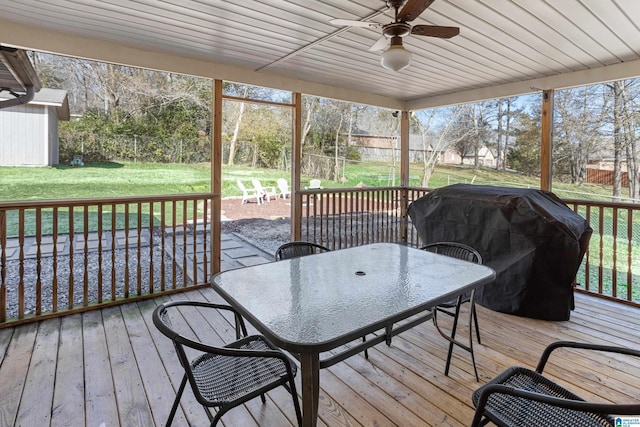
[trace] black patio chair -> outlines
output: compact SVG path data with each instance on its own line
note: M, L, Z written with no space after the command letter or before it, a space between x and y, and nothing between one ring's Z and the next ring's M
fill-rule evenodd
M476 409L472 426L480 426L492 422L500 427L515 426L614 426L614 417L608 414L623 415L640 415L640 403L628 404L619 404L587 402L572 392L541 375L551 352L562 347L622 354L640 357L640 351L621 347L563 341L559 341L551 344L545 349L535 371L521 367L510 367L488 383L480 387L473 393L472 400Z
M477 382L479 379L473 349L473 327L475 326L476 335L478 344L481 344L480 334L475 304L475 290L463 295L456 299L443 304L438 305L433 311L433 321L438 331L443 337L449 341L449 346L445 370L446 377L449 371L454 344L470 353ZM420 249L464 260L478 264L482 264L482 258L478 251L467 245L456 242L438 242L425 245ZM469 344L468 346L455 339L461 305L471 302L469 310ZM438 323L438 313L443 313L454 318L450 334L445 334Z
M162 304L153 311L153 323L166 336L172 340L177 354L185 373L174 401L166 426L170 426L175 415L181 396L188 381L198 402L203 406L213 427L227 411L261 395L262 403L267 402L263 393L283 385L292 395L298 424L302 426L302 417L294 381L297 368L290 358L260 335L248 336L244 322L240 315L230 306L194 301L175 301ZM208 345L196 339L187 338L172 327L171 316L180 316L180 308L197 307L205 318L209 315L205 310L221 310L233 312L235 321L236 341L221 347ZM187 355L187 349L197 350L198 355L190 360ZM208 408L218 408L214 416Z
M330 251L330 249L318 244L302 241L292 241L294 242L289 242L282 245L276 250L275 255L276 262L277 261L288 259Z

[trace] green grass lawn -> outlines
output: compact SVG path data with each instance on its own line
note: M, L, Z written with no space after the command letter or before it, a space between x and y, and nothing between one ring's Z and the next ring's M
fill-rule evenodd
M210 187L210 168L208 164L184 165L180 164L118 163L91 163L76 168L64 165L49 167L0 167L0 181L2 185L0 200L28 200L113 197L208 192Z
M0 181L2 185L0 195L1 201L62 200L66 199L201 193L209 193L211 178L210 164L175 164L119 163L107 162L103 163L90 163L78 168L62 165L51 167L0 167ZM447 165L439 165L430 179L430 188L436 188L457 183L469 183L531 188L539 188L539 178L490 169ZM399 183L399 172L393 176L394 168L386 163L354 163L345 165L341 181L322 180L323 188L352 188L360 184L370 187L383 187ZM260 179L264 186L275 186L277 178L290 179L289 172L269 169L254 169L245 165L223 166L222 183L222 197L241 196L236 180L240 179L250 187L252 178ZM611 226L613 219L612 211L608 209L603 212L604 230L599 230L599 217L592 217L594 232L591 242L591 250L596 255L599 250L599 234L603 235L603 252L602 267L610 271L614 266L612 254L613 240ZM587 184L579 186L555 182L554 191L559 197L593 200L610 200L611 187ZM7 237L17 236L19 220L16 210L9 210L7 217ZM640 215L633 216L633 254L640 252L640 227ZM420 165L410 165L410 186L420 186L423 172ZM32 234L36 226L36 220L32 211L26 211L24 223L26 235ZM618 232L619 246L625 241L627 221L623 214L619 219ZM44 209L42 213L43 233L50 233L51 211ZM62 207L59 213L59 232L64 232L68 225L67 213ZM96 229L98 215L93 206L89 218L89 229ZM81 232L84 226L81 213L76 213L74 220L76 231ZM116 212L117 228L122 228L126 215L122 212ZM143 205L142 222L147 225L150 218L147 205ZM110 228L111 215L107 212L103 212L103 226ZM135 223L137 215L135 204L129 213L130 223ZM154 223L159 224L159 204L154 204ZM639 266L637 256L633 261L634 282ZM181 208L177 213L177 220L181 221ZM311 177L301 177L302 181L308 181ZM625 276L621 271L620 278Z
M2 185L0 200L6 201L133 196L195 193L205 193L210 191L211 176L209 163L190 164L126 163L104 162L87 164L76 168L65 165L50 167L0 167L0 181ZM520 187L539 188L539 178L485 168L477 169L465 166L438 165L431 178L429 187L434 188L456 183L469 183ZM399 167L395 170L386 163L367 162L346 164L340 181L322 180L323 188L352 188L359 184L376 187L399 185ZM242 195L235 180L244 180L250 187L250 179L259 178L263 185L275 186L277 178L290 178L289 172L269 169L254 169L244 165L223 166L222 183L222 197ZM554 190L560 197L607 200L611 193L611 187L586 184L579 186L554 182ZM423 173L421 166L413 164L410 168L410 186L420 186ZM308 181L311 177L303 176L302 181Z

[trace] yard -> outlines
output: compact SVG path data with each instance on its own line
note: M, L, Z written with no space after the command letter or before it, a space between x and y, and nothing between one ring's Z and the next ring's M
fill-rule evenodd
M2 201L113 197L170 194L201 193L209 192L211 179L210 164L206 163L191 164L169 163L158 163L104 162L100 163L88 163L83 167L73 167L66 165L36 168L30 167L0 167L0 180L3 184L3 190L0 195ZM430 187L434 188L457 183L469 183L519 187L540 188L539 178L485 168L477 169L465 166L438 165L430 181ZM388 163L352 162L345 165L342 179L338 182L322 179L323 188L352 188L362 184L368 187L381 187L391 185L393 167ZM290 179L290 172L270 169L253 169L246 166L222 166L222 197L241 196L236 180L240 179L249 183L252 178L260 179L263 185L275 186L278 178ZM553 189L560 197L608 200L611 194L611 186L584 184L579 186L557 182ZM410 185L419 187L422 176L421 165L413 164L410 169ZM315 177L301 177L303 182ZM399 175L394 182L399 185Z

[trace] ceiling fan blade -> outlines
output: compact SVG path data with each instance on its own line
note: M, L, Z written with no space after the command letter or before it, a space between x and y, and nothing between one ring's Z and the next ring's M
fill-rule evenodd
M409 22L414 20L432 4L435 0L408 0L404 7L399 11L397 19L400 21Z
M424 25L416 25L412 27L411 32L412 35L427 36L441 38L450 38L458 35L460 31L459 27L438 26Z
M382 25L374 22L364 21L349 20L343 19L333 19L329 21L331 25L340 26L347 26L360 27L373 28L377 28Z
M370 52L379 51L384 50L387 46L387 38L383 36L384 37L379 38L369 49Z

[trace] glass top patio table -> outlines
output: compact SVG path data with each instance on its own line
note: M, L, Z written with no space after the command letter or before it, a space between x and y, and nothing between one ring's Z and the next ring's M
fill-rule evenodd
M255 328L276 345L300 356L302 383L303 417L305 425L315 425L318 411L319 369L331 365L319 363L319 354L335 348L375 331L385 329L386 333L353 349L344 357L335 360L341 360L394 334L391 329L393 324L453 299L494 279L496 274L491 268L393 243L377 243L222 272L213 277L212 286L226 301L240 312Z

